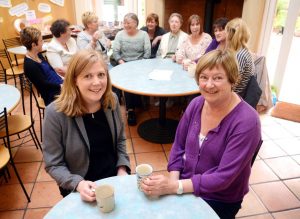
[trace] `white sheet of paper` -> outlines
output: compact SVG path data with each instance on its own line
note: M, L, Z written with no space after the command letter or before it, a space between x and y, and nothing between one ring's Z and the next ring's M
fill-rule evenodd
M27 3L22 3L20 4L19 4L9 9L9 14L12 16L21 16L26 13L24 12L29 9L27 8L29 8Z
M171 80L171 76L173 73L174 72L170 70L166 70L154 69L153 71L149 73L149 79L152 80Z
M0 0L0 7L9 7L7 8L12 7L11 0Z

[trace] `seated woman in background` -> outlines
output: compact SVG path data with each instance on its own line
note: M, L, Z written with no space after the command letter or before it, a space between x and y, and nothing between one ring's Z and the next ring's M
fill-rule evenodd
M124 16L124 30L119 31L116 36L114 41L113 48L113 56L117 63L122 64L129 61L133 61L141 59L146 59L150 57L151 53L151 47L150 40L148 34L144 31L137 29L139 21L137 15L133 13L129 13ZM136 121L135 108L139 105L141 105L141 99L139 95L131 94L133 93L124 92L125 95L127 114L128 125L136 125Z
M43 154L46 170L56 181L60 189L62 196L66 196L71 192L75 191L79 192L82 200L90 202L95 201L95 192L96 184L94 181L113 176L120 175L127 175L130 171L129 157L126 151L126 140L124 130L124 126L117 97L113 93L111 89L111 83L106 64L100 54L92 50L82 50L74 55L71 59L62 89L61 93L57 99L47 107L44 122L46 124L43 139Z
M249 190L249 180L251 169L251 164L254 157L259 148L261 141L261 128L259 116L256 111L239 97L232 89L239 76L235 55L229 51L214 50L202 56L197 65L195 79L201 91L201 96L194 98L186 110L178 126L174 142L169 157L168 170L170 173L169 177L161 175L150 176L148 180L144 180L141 186L145 194L152 196L158 196L168 194L174 194L191 193L204 199L222 219L234 218L241 207L241 204L245 195Z
M99 31L99 22L98 18L94 12L84 12L82 16L82 22L85 28L85 30L81 32L77 35L77 45L79 50L86 49L92 49L98 51L103 57L106 63L110 63L109 62L107 54L108 51L111 46L111 42L104 34L100 29Z
M191 15L188 20L188 33L190 34L186 39L179 47L175 54L176 58L176 62L180 64L183 64L185 70L187 70L188 65L192 62L194 62L200 58L205 52L206 49L210 43L212 39L210 35L206 33L203 32L203 28L201 24L202 23L201 18L197 15Z
M68 21L61 19L54 21L52 25L51 26L50 30L54 37L53 37L51 41L48 45L47 47L47 51L46 55L48 60L51 65L55 70L58 73L62 76L66 76L65 75L70 58L76 53L77 49L77 45L75 40L71 36L70 24Z
M250 78L255 72L255 68L253 59L251 54L247 46L250 37L250 33L246 23L240 18L235 18L227 23L225 28L226 34L226 48L230 49L236 53L237 60L239 65L239 69L240 79L236 85L233 88L234 91L241 96L243 96Z
M25 27L20 33L20 39L22 44L26 47L27 51L26 55L24 59L24 72L25 74L33 84L41 95L46 105L50 104L54 100L55 96L59 94L61 89L61 85L63 82L62 78L58 75L48 62L45 59L41 53L42 49L43 41L41 31L34 27Z
M177 13L172 13L169 18L169 20L170 32L167 33L162 36L161 42L157 52L157 57L166 58L173 58L175 61L175 53L184 40L188 37L188 35L180 29L183 23L183 20L181 15Z
M205 52L206 53L215 49L219 49L224 50L226 45L226 36L225 27L228 22L228 19L223 17L221 18L219 18L214 22L213 27L214 34L215 38L212 41L208 47Z
M162 36L167 32L164 29L159 26L159 19L158 15L154 13L151 13L147 16L146 21L146 26L145 26L140 29L143 30L147 32L150 39L151 47L151 54L150 58L155 58L156 56L157 51L159 47Z

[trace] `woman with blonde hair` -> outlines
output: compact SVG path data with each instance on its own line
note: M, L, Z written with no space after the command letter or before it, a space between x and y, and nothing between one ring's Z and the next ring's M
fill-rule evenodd
M95 181L103 178L130 173L130 167L129 158L126 150L125 141L124 126L117 97L112 92L111 87L111 83L106 65L100 54L95 51L89 50L83 50L75 54L71 59L61 93L55 101L47 107L44 121L45 125L45 130L43 138L43 152L46 170L56 181L63 197L71 192L75 191L79 192L82 200L91 202L95 200L95 194L93 190L96 186Z
M104 35L103 31L99 30L99 20L97 15L93 12L88 11L82 14L82 22L85 28L85 30L79 33L77 37L77 45L79 50L84 49L91 49L99 52L103 57L106 63L108 63L109 62L107 54L108 51L111 46L111 41Z
M241 96L244 96L244 93L251 76L254 75L255 68L253 59L247 45L250 37L250 33L247 24L240 18L235 18L227 23L225 28L226 32L226 48L231 50L235 52L239 66L240 79L238 83L233 88L235 92Z

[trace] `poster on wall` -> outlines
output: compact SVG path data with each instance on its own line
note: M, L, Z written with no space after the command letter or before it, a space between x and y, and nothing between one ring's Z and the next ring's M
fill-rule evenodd
M28 7L27 3L22 3L17 5L13 7L12 6L9 10L9 13L11 16L15 16L19 17L25 14L25 11L28 10L29 7Z
M63 7L64 5L64 0L51 0L49 1L59 6Z
M36 18L35 10L27 10L25 13L26 20L30 21L31 20L35 20Z
M0 7L8 7L8 8L12 7L11 2L11 0L0 0Z
M39 3L38 6L38 11L45 13L50 13L51 11L51 6L49 4L43 3Z

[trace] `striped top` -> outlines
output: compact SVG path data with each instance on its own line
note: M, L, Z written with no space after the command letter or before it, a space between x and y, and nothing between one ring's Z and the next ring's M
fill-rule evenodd
M239 66L238 65L239 69L240 77L241 77L239 81L234 88L234 90L237 94L241 95L245 90L250 79L251 75L254 75L255 68L254 65L254 61L253 61L251 53L245 48L243 48L239 50L236 55Z

